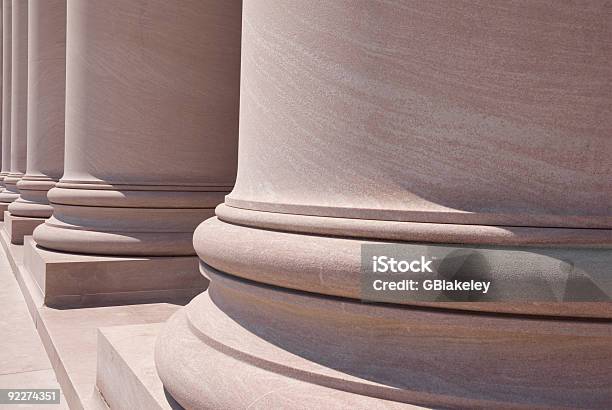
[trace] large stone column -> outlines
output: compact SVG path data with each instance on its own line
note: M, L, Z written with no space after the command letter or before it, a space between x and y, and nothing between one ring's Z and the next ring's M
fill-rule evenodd
M13 0L12 5L12 13L11 82L11 113L10 128L11 140L10 171L4 180L5 189L0 194L0 202L8 203L12 202L19 197L17 183L23 176L26 170L27 140L27 128L28 48L28 1Z
M51 257L49 251L107 256L82 257L95 262L125 256L127 261L166 257L166 262L155 265L158 277L144 268L135 269L133 263L126 265L131 274L115 268L116 278L103 283L91 273L92 289L69 290L76 293L141 291L145 289L170 290L175 286L192 287L197 281L197 262L191 240L194 230L199 223L214 214L214 208L232 188L236 174L240 48L240 1L207 1L191 0L178 3L161 0L122 1L73 0L68 2L65 161L63 178L47 195L54 208L52 217L34 230L33 239L42 249L33 249L42 258ZM76 284L67 282L54 288L58 293ZM130 274L140 275L138 281L125 280ZM169 264L177 262L183 265L173 268ZM186 279L180 284L179 272Z
M28 14L28 58L27 151L27 172L17 184L21 196L10 204L5 226L12 243L22 244L24 235L31 235L35 227L52 215L52 208L47 199L47 191L54 186L63 173L64 139L64 119L66 63L66 0L30 0Z
M10 171L11 135L10 131L11 127L10 113L11 109L11 70L12 66L11 62L12 34L12 0L2 0L2 7L3 11L2 16L2 71L2 162L0 176L2 187L0 191L0 195L5 192L4 180ZM4 211L8 208L8 203L0 202L0 218L4 218Z
M0 192L3 187L3 182L5 174L3 174L1 170L2 168L2 139L1 135L2 125L2 95L3 95L2 91L3 81L2 74L0 74ZM3 4L0 4L0 36L4 37L2 32L3 30ZM4 40L0 39L0 59L4 60L3 59L3 41ZM3 64L0 60L0 69L4 70L3 69Z
M171 319L157 341L156 368L167 390L184 408L303 408L403 408L408 403L437 407L487 408L502 407L609 407L612 389L612 337L609 270L612 249L612 115L610 24L612 11L604 1L564 4L489 2L273 2L245 0L243 18L239 170L235 188L212 218L201 224L193 237L204 275L211 280L209 289ZM484 298L439 302L407 299L385 304L363 304L362 245L401 244L411 254L449 246L484 258L479 263L460 266L457 273L489 278L502 302ZM530 284L527 303L505 297L503 283ZM592 286L602 297L564 304L550 296L559 289L563 300ZM594 272L577 269L588 263L597 265Z

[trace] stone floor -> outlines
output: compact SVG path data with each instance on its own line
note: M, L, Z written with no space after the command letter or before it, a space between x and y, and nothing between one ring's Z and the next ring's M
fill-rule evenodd
M23 245L11 245L4 230L4 224L0 222L0 336L0 388L10 387L19 388L62 388L62 406L36 405L34 409L69 408L75 410L108 410L107 405L101 397L96 386L98 329L105 328L112 336L114 326L122 328L137 325L162 324L178 309L189 301L181 298L172 303L154 303L92 307L72 309L54 309L43 305L39 289L23 265ZM27 407L0 405L0 410ZM129 408L121 404L120 408ZM157 387L160 382L152 384Z
M36 389L59 388L53 369L31 318L17 282L13 275L6 253L0 247L0 388L31 388ZM62 394L59 405L0 405L0 409L26 409L30 408L39 410L56 409L69 409Z

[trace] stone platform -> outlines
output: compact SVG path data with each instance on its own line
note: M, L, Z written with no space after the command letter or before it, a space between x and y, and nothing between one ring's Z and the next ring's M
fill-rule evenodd
M36 283L46 306L59 307L80 307L130 303L149 303L191 299L206 288L207 282L198 271L198 261L196 257L119 257L73 254L53 251L38 247L31 237L27 237L24 242L23 255L25 270Z
M6 256L2 249L0 249L0 311L2 311L2 320L0 320L0 369L0 388L5 389L9 388L58 389L59 385L50 362L46 354L35 327L29 316L27 307ZM47 410L68 410L64 395L60 395L60 403L41 406ZM4 406L0 405L0 408L13 409L22 409L26 405L18 405ZM41 408L39 405L32 408Z
M68 405L70 409L81 409L104 410L109 408L96 387L96 380L98 329L118 326L156 324L164 322L183 305L190 300L189 296L175 294L173 299L169 298L165 303L152 303L112 305L113 299L106 299L108 306L83 307L78 309L49 307L44 305L44 296L38 283L29 273L24 264L24 246L11 244L5 232L3 224L0 224L0 241L7 255L8 262L19 285L31 317L34 323ZM115 408L134 408L119 403L115 397ZM139 346L140 338L133 338L139 342L135 346ZM154 366L152 356L149 364ZM27 244L32 238L26 238Z
M116 409L151 410L183 409L166 393L156 370L154 360L154 350L156 338L162 326L161 324L146 324L143 325L119 326L99 329L98 338L98 362L96 384L110 408Z
M8 211L4 211L4 228L12 244L23 244L24 237L32 235L34 229L45 221L45 218L22 217L13 215Z
M0 220L4 221L4 214L7 210L10 203L8 203L0 202Z

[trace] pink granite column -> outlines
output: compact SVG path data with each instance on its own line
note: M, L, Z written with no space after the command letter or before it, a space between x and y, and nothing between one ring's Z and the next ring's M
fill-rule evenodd
M210 288L172 318L158 338L156 356L157 370L167 390L184 408L406 408L408 402L438 408L540 408L609 407L612 389L612 313L610 302L551 302L549 283L564 285L558 290L564 296L591 286L609 294L609 275L564 282L575 263L610 260L612 244L612 108L610 26L612 8L598 0L580 3L446 2L302 2L250 0L244 3L243 18L239 168L236 186L213 217L200 225L193 238L203 274L211 280ZM362 304L361 246L380 244L402 244L412 251L438 245L494 249L498 258L470 273L488 277L494 284L511 281L529 283L535 302L417 302L409 299L387 304Z
M23 176L26 170L27 140L27 113L28 61L28 1L12 0L12 21L11 74L10 135L10 171L4 180L5 189L0 194L0 202L7 203L12 202L19 197L17 183Z
M3 187L0 193L4 191L4 180L10 171L10 131L11 83L11 56L12 12L12 0L2 0L2 72L2 152L2 162L0 176L1 183ZM0 203L0 211L2 219L6 209L6 204L2 210L2 203Z
M28 66L27 167L26 173L17 184L20 196L7 207L10 213L7 217L7 231L13 243L23 243L23 235L31 235L35 227L52 215L52 208L47 199L47 191L56 185L63 172L65 100L66 56L66 0L30 0L29 5Z
M190 1L177 3L164 0L122 1L73 0L68 3L65 164L63 178L47 195L54 208L53 216L34 231L36 244L48 249L87 254L168 256L193 255L192 234L198 223L213 215L213 209L232 188L236 173L240 22L240 1Z

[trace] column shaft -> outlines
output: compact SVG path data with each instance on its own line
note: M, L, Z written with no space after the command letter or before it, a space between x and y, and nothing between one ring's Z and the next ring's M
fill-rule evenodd
M11 51L12 57L11 62L12 66L11 93L11 147L10 172L4 179L6 191L0 193L0 202L12 202L19 197L17 183L26 172L27 152L27 124L28 50L28 1L14 0L12 4L12 46Z
M0 178L4 188L4 178L9 174L10 170L11 136L10 132L11 126L10 114L11 108L11 70L12 66L11 61L11 53L12 43L11 39L12 31L12 0L2 0L2 7L3 11L2 16L2 115L2 163L1 167Z
M245 0L243 15L239 164L236 185L212 218L202 223L194 234L194 246L200 258L202 273L211 280L209 288L170 320L156 342L156 365L166 389L184 408L292 408L302 406L332 408L407 408L410 403L436 408L608 408L612 389L612 350L610 266L612 262L612 108L610 26L612 10L604 0L570 3L481 1L403 2L277 1ZM411 274L420 287L427 280L486 279L502 297L508 284L519 286L518 296L532 296L529 300L493 298L481 293L435 293L425 302L401 291L383 303L369 303L363 266L372 263L364 248L385 246L384 253L401 247L405 259L422 259L446 247L454 250L432 263L432 275Z
M53 211L47 199L47 191L53 187L63 173L65 100L66 54L66 0L29 0L28 69L27 140L27 171L17 185L21 196L8 207L12 215L27 217L49 218Z
M124 1L73 0L68 3L65 168L63 178L47 195L54 208L53 216L34 231L34 238L39 245L51 249L79 253L122 255L193 255L192 234L198 223L212 215L214 208L232 188L236 173L240 30L240 1L223 2L191 0L177 3L164 0Z

